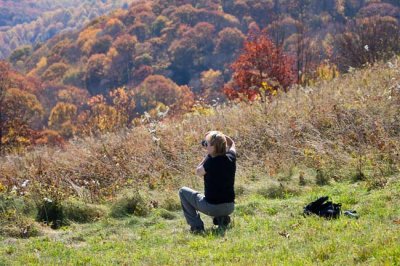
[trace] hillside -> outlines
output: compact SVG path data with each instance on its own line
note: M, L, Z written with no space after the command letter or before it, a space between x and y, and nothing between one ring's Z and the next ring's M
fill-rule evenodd
M17 64L14 57L20 57L22 53L26 54L36 46L41 43L45 42L56 34L68 31L78 30L95 18L107 14L111 11L128 6L132 1L125 0L111 1L90 1L86 0L82 1L0 1L0 59L7 59L10 55L10 60ZM18 48L16 52L12 54L12 52Z
M319 1L261 1L257 0L235 1L171 1L167 4L163 1L153 0L149 1L135 1L126 9L118 9L110 14L93 19L81 29L57 34L49 40L34 47L22 47L14 51L9 58L9 63L0 62L0 104L5 107L0 111L0 153L20 153L38 144L63 145L69 139L103 134L137 126L157 117L179 118L187 113L202 112L212 106L233 101L271 100L278 91L287 91L296 86L310 86L322 80L329 80L357 68L362 68L380 61L387 61L400 53L400 3L391 1L369 2L358 0L323 3ZM29 28L15 31L10 36L30 35L35 38L50 29L52 35L69 26L76 27L102 10L105 11L114 6L109 2L103 1L94 8L84 1L71 9L62 9L42 19L38 29L32 24L22 25ZM22 83L36 84L28 90L18 85Z
M365 58L358 58L348 62L349 54L340 54L347 49L336 42L340 34L349 33L356 39L358 33L353 27L368 29L382 25L381 29L373 34L377 38L388 39L387 43L396 42L400 11L398 3L367 3L363 1L344 1L337 4L322 4L318 1L301 1L295 4L291 1L267 2L250 0L246 1L170 1L167 5L162 1L137 1L126 10L96 19L81 30L59 36L35 48L32 53L19 58L14 58L15 63L19 59L27 74L38 76L45 81L77 86L90 92L91 95L105 94L110 90L121 86L136 87L149 75L161 75L180 85L188 85L197 95L206 89L200 78L211 70L220 72L221 82L229 82L232 73L229 66L237 55L247 34L252 30L265 28L276 45L282 45L286 51L296 57L296 69L310 76L317 66L327 60L333 61L345 70L350 66L358 67L365 63ZM354 42L358 50L368 44L371 54L387 52L392 48L395 53L400 50L395 44L390 48L385 44L375 44L373 39L360 36L365 43ZM389 29L393 28L394 34L387 34ZM336 62L334 58L344 60Z
M399 57L388 62L350 73L332 81L279 94L272 103L237 104L212 108L204 115L189 114L183 120L159 121L140 127L96 138L76 139L62 150L54 148L39 148L22 156L9 156L1 159L0 166L2 230L0 240L0 262L6 264L14 262L41 264L72 263L112 264L116 263L139 264L223 264L227 262L240 265L274 263L301 264L398 264L400 255L398 231L400 212L397 206L400 202L399 185L400 84ZM237 143L238 152L238 168L236 184L237 202L233 226L225 232L211 228L210 219L206 220L208 230L205 236L193 236L188 233L177 199L177 189L183 185L202 189L202 180L193 176L193 169L204 155L199 144L206 130L219 129L232 136ZM345 217L332 221L302 216L302 207L319 196L328 195L336 202L342 202L344 210L356 209L361 219L355 220ZM37 215L44 207L57 217L51 225L63 229L54 231L33 221L34 217L46 220L47 216ZM61 208L64 216L57 216ZM132 211L129 204L136 206Z

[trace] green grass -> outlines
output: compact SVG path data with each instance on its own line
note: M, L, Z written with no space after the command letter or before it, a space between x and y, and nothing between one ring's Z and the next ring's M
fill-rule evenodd
M202 216L207 228L205 235L193 235L188 232L188 227L180 211L154 210L146 217L131 216L123 219L117 219L106 217L94 223L84 224L74 224L56 231L48 229L43 236L22 239L0 238L0 265L30 264L43 265L80 265L84 264L97 265L123 264L168 265L225 265L229 264L244 265L295 265L314 264L337 265L359 264L378 265L400 265L400 225L396 223L400 218L400 182L397 177L384 188L377 190L368 190L366 183L337 183L321 187L314 186L297 195L288 195L284 198L268 198L256 192L245 193L237 198L237 205L231 228L224 232L212 227L211 218ZM334 202L342 202L343 210L354 209L361 215L358 220L342 216L339 220L327 220L317 217L302 217L302 207L317 197L329 194Z

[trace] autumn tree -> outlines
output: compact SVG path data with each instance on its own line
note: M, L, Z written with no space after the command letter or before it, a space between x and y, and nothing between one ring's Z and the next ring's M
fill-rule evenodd
M298 34L296 33L287 38L284 44L284 48L291 52L295 53L295 63L297 79L297 83L301 85L309 85L315 76L316 72L316 69L327 51L324 50L324 47L321 42L313 38L303 35Z
M114 42L111 49L113 49L107 54L111 59L111 65L109 71L109 75L113 82L112 83L113 87L117 87L121 85L126 84L131 78L131 71L134 63L133 59L135 52L135 46L137 42L136 37L125 34L126 35L119 36Z
M111 36L107 35L97 38L91 47L90 55L95 54L106 54L111 46L113 40Z
M193 102L194 97L193 94L187 86L179 86L169 79L163 76L157 75L151 75L144 80L135 90L136 105L136 109L138 113L142 113L145 111L150 111L160 106L164 108L168 107L173 111L178 111L185 110L189 109Z
M38 126L41 122L44 112L42 105L37 99L36 96L28 92L15 88L11 88L6 91L3 102L5 112L3 118L3 123L5 130L3 137L3 144L4 144L10 147L19 147L28 145L32 142L30 138L32 130L38 130Z
M121 115L114 107L107 104L106 98L102 95L94 96L88 100L88 104L90 108L84 119L81 118L80 130L84 132L91 133L101 133L112 132L116 130L126 124L126 118Z
M135 97L133 90L129 90L124 87L122 87L114 90L110 91L109 95L110 101L112 105L117 111L119 116L119 120L121 121L121 125L129 126L129 122L132 120L135 115L134 111L135 111L136 106Z
M56 81L61 80L64 75L68 69L68 65L65 64L60 62L61 63L56 63L52 65L43 73L42 78L45 81Z
M304 85L302 77L306 73L310 71L309 66L310 61L309 54L307 54L307 47L308 49L307 43L309 40L307 37L309 31L308 22L310 14L311 0L300 0L295 2L295 4L291 7L293 7L297 15L296 19L299 21L296 24L297 33L296 36L296 58L295 56L296 64L297 82Z
M132 84L135 86L139 84L146 78L154 73L154 69L151 66L143 65L133 70L132 77Z
M182 34L182 38L176 40L170 45L169 50L171 61L171 69L174 73L173 78L178 84L187 84L191 77L191 72L194 71L205 70L212 61L212 52L214 48L214 41L213 37L215 29L213 25L205 22L200 22L194 27L189 29Z
M173 14L173 18L183 24L190 25L188 26L193 26L200 21L197 20L197 16L198 10L195 8L190 4L186 4L178 7Z
M169 22L168 18L164 16L161 15L156 18L156 20L152 23L151 27L151 31L153 36L160 36L162 32L162 30L166 27Z
M119 19L115 18L110 18L112 19L108 20L103 30L103 32L105 35L109 35L113 37L115 37L123 31L124 31L125 27L125 26Z
M233 54L239 50L242 46L245 39L244 35L239 29L235 28L224 28L223 30L218 33L218 38L216 43L215 52L218 53Z
M400 29L398 21L394 18L389 16L383 17L378 16L368 17L369 18L356 19L349 22L344 33L339 35L336 42L338 55L338 64L342 70L346 70L350 67L360 67L368 63L372 63L381 60L386 60L390 58L394 55L400 53Z
M358 18L364 18L376 16L380 16L383 17L388 16L393 17L399 20L400 20L400 8L388 3L376 2L372 2L360 9L357 15Z
M287 91L296 80L293 70L293 59L284 53L281 48L275 46L268 37L265 32L252 33L245 43L243 51L232 65L234 86L225 88L225 91L229 98L234 98L238 97L240 93L246 96L249 100L254 100L259 94L262 98L263 93L260 89L264 83L269 90L265 93L271 93L278 90Z
M104 89L108 87L110 82L108 78L108 72L110 68L110 59L106 55L102 54L93 54L89 59L86 67L85 82L87 90L92 94L90 95L96 95L104 91Z
M30 46L24 46L22 47L17 49L12 52L9 58L9 61L16 67L23 65L23 61L24 61L31 55L32 51L32 47ZM21 71L25 70L22 66L19 70Z
M63 137L68 138L72 137L75 133L76 129L75 123L76 125L77 107L73 104L61 102L58 102L55 107L51 111L48 123L49 128L58 131Z
M276 45L279 46L283 46L285 41L290 36L297 33L299 30L300 26L298 21L289 16L286 16L274 21L270 24L268 25L267 30L268 34Z
M57 93L57 101L59 102L63 102L72 104L78 107L83 106L87 101L89 97L89 95L87 91L86 90L71 86L60 86L60 88Z
M222 90L224 83L224 79L222 74L221 71L210 69L210 70L202 72L201 74L200 83L201 81L202 97L203 97L205 101L210 103L213 99L215 102L217 98L223 98L221 94L222 94Z
M8 72L9 68L7 64L3 62L0 61L0 155L2 155L3 151L3 137L5 129L5 124L4 120L5 112L4 98L10 82L8 78Z

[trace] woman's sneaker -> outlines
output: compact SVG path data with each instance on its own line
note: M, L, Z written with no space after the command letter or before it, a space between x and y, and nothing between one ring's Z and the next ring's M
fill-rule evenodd
M231 221L230 216L220 216L218 217L214 217L213 219L213 223L214 225L223 226L225 227L228 226Z
M205 231L204 226L200 226L196 227L192 227L190 228L190 232L193 234L203 234Z

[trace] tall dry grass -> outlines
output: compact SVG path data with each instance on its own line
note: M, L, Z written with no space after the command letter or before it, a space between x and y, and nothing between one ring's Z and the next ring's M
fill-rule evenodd
M315 169L320 178L339 180L349 178L360 179L369 178L378 185L385 185L386 177L399 170L400 130L400 59L396 58L388 63L383 63L345 75L330 82L323 82L314 87L293 89L288 93L279 95L270 103L241 103L215 107L205 115L188 114L180 119L157 121L131 129L125 129L118 133L73 140L64 150L48 147L40 147L22 156L7 156L0 160L0 183L20 193L29 193L37 198L50 197L60 200L72 194L92 202L107 198L126 188L166 190L172 190L183 184L199 187L202 181L194 176L194 168L205 154L199 144L207 130L220 130L229 135L236 141L238 153L238 178L245 178L254 170L261 171L270 176L274 176L295 166ZM21 185L28 180L26 187Z

